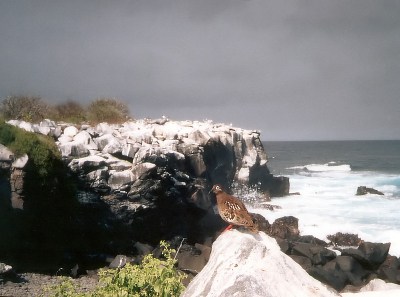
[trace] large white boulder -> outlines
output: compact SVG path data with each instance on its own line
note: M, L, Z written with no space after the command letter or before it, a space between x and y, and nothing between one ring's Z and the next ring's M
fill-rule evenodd
M275 240L264 233L255 234L245 231L233 230L223 234L213 243L211 255L207 265L203 269L191 282L180 297L203 297L207 296L222 297L303 297L318 296L331 297L340 295L307 274L303 268L281 251Z
M111 134L115 131L114 130L108 123L104 122L102 123L100 123L94 127L94 129L97 133L104 134Z
M124 132L121 134L122 136L123 137L132 141L132 142L143 143L151 144L153 141L153 135L154 129L152 128L145 128L145 129L129 131Z
M78 134L79 130L74 126L69 126L65 128L63 133L64 135L69 137L72 138L76 135Z
M110 133L109 133L93 139L96 144L97 144L99 152L100 151L102 151L108 144L110 142L116 138Z
M22 121L19 124L19 128L23 129L29 132L34 132L33 124L28 122Z
M73 141L69 142L66 142L59 145L59 148L61 152L63 157L77 157L79 158L88 156L90 153L88 147L83 144L79 142Z
M98 147L94 142L92 139L91 135L86 131L80 131L73 137L73 141L84 144L88 149L98 149Z

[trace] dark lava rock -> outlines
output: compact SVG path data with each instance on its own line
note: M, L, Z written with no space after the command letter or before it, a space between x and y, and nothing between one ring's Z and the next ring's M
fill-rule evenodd
M268 233L271 227L271 225L268 220L265 219L262 215L253 213L249 213L253 221L258 223L258 229L263 232Z
M339 270L329 270L329 271L321 267L312 267L308 269L307 270L308 274L325 284L326 284L332 287L336 290L340 292L346 285L349 279L347 275L343 272Z
M384 195L385 194L375 189L366 187L365 186L361 186L357 188L357 192L356 195L365 195L369 193L372 194L380 195Z
M313 265L323 265L325 264L336 257L336 255L334 252L327 249L321 246L305 243L298 243L293 247L292 252L293 255L303 256L309 258L312 262Z
M386 259L387 258L391 243L381 243L363 242L359 247L358 249L362 251L365 255L367 260L370 262L373 269L377 269Z
M351 285L358 286L366 285L365 284L364 280L369 273L369 272L362 267L355 259L349 256L339 256L332 260L323 266L324 269L328 271L333 270L339 270L343 272L347 275L348 281Z
M311 235L306 235L304 236L299 236L299 238L295 241L298 243L308 243L316 245L325 246L329 245L324 241L317 238Z
M305 270L306 270L312 267L312 263L310 259L307 257L295 255L288 255L297 263Z
M399 259L393 256L388 256L387 258L378 269L378 277L388 282L396 283L400 283L400 273L399 269L400 267L400 263Z
M353 234L345 233L338 232L338 233L332 235L328 235L327 237L331 242L333 245L338 246L359 246L362 241L358 236L357 234Z
M370 269L374 270L378 269L381 264L386 260L390 246L390 243L378 243L364 242L356 249L344 249L341 251L343 256L350 256L354 258L366 269Z
M286 240L282 239L278 237L274 239L276 240L276 241L280 247L281 251L286 254L290 255L291 249L293 245Z
M274 237L278 237L284 239L288 239L297 238L300 232L299 233L298 224L298 219L292 216L285 216L287 217L282 217L275 220L270 229L269 234L270 236Z

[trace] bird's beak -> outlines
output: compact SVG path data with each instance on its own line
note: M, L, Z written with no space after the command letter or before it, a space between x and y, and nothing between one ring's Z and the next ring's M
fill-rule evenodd
M212 189L207 193L210 194L211 194L212 190Z

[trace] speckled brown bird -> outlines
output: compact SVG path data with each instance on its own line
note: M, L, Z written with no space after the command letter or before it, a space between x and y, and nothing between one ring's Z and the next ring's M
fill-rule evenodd
M258 233L258 224L253 221L245 206L242 201L233 196L226 193L223 188L219 183L213 186L211 191L216 194L217 202L220 215L222 219L230 224L222 233L232 228L233 225L238 226L244 226L252 232Z

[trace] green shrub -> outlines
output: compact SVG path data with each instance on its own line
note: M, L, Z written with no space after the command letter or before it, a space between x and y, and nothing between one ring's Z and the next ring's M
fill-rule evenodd
M175 264L177 260L171 256L176 252L168 246L163 240L160 244L164 249L163 254L165 261L154 258L152 254L146 256L141 265L135 265L127 264L122 269L103 270L99 273L101 282L96 288L94 292L88 293L78 293L78 287L73 285L72 280L64 278L63 284L52 286L46 290L53 290L54 294L50 297L84 296L89 297L112 297L116 296L133 297L161 297L178 296L183 292L185 288L181 281L186 276L176 271Z
M44 102L40 97L32 96L9 96L2 101L0 109L1 114L4 118L8 120L12 119L21 120L29 122L39 122L44 119L50 108L50 105Z
M99 98L92 102L89 106L87 110L87 116L89 121L93 124L95 124L103 122L107 122L111 124L121 123L126 121L129 117L129 110L126 104L114 98Z
M61 161L61 154L53 139L47 136L42 135L29 132L3 122L0 122L0 143L9 148L15 155L17 157L27 154L33 166L37 169L37 173L42 177L45 177L51 173L55 162Z

